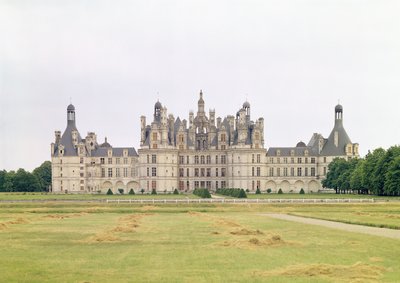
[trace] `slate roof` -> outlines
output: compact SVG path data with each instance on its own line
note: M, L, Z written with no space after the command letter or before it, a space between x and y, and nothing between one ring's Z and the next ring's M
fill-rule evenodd
M111 148L112 150L112 156L115 157L122 157L124 149L128 149L128 156L138 156L137 152L136 152L135 148L131 147L125 148L120 147L118 148ZM94 157L107 157L108 155L108 151L110 148L99 147L96 149L91 151L91 156Z
M54 155L58 157L58 145L61 144L64 146L64 151L63 155L66 156L78 156L77 150L74 146L72 142L72 131L77 131L76 125L75 125L74 121L68 121L67 127L62 136L60 140L59 144L56 145ZM79 144L82 140L81 136L80 135L78 131L78 142Z
M321 152L321 155L326 156L341 156L346 155L345 148L347 144L352 143L343 126L342 120L341 119L337 119L336 121L335 119L335 125L324 146ZM335 132L339 133L338 134L338 144L336 147L335 142Z

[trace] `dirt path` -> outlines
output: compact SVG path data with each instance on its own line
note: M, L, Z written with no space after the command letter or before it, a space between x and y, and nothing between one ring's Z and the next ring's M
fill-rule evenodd
M362 233L372 235L384 237L396 239L400 239L400 230L398 230L383 228L372 227L359 225L347 224L338 222L323 220L302 217L289 215L285 214L262 214L262 215L277 219L297 222L306 224L317 225L335 229L343 230L345 231Z

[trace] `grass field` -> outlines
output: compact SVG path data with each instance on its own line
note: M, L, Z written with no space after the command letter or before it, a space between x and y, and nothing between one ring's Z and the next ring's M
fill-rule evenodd
M302 205L287 204L251 205L164 205L157 206L135 205L110 205L99 203L50 203L3 203L0 207L0 282L397 282L400 277L400 241L385 238L272 219L259 214L267 212L302 214L309 216L335 215L339 218L345 218L353 213L366 219L372 215L374 220L380 222L392 221L399 226L399 218L387 215L400 215L400 206L397 202L380 204L356 204Z

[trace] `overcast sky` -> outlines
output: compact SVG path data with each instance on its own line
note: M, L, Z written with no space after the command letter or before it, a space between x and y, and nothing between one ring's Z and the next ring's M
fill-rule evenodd
M381 0L303 1L292 0L228 1L203 0L199 1L77 1L38 1L0 0L0 169L13 170L21 167L31 170L50 158L50 143L54 141L54 131L66 129L66 109L71 99L76 108L77 126L83 138L89 130L96 132L101 142L106 135L113 146L140 146L140 115L146 115L148 124L152 118L154 103L159 99L175 117L188 118L189 110L197 111L198 91L203 90L207 110L211 108L216 110L216 116L234 115L246 99L250 102L252 118L265 117L265 146L293 146L301 140L307 143L314 132L328 136L333 127L335 105L340 101L344 108L344 126L353 143L359 142L362 155L371 149L399 144L400 140L400 1Z

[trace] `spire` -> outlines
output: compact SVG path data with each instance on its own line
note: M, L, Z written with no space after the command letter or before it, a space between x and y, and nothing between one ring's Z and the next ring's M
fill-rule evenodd
M75 125L75 109L74 105L70 104L67 108L67 123L68 125L72 124L70 125Z
M203 94L201 89L200 91L200 99L198 101L198 113L204 113L204 107L205 103L203 99Z

